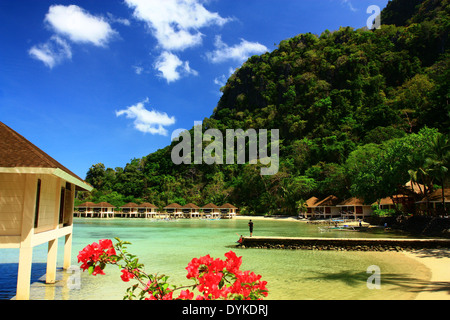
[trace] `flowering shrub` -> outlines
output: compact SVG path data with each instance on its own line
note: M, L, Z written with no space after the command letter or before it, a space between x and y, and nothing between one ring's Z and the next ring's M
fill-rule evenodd
M187 266L187 278L195 282L189 286L175 286L168 283L169 277L164 275L151 275L144 272L144 266L140 264L137 257L127 252L127 247L130 243L116 238L115 246L111 240L101 240L85 247L77 257L83 271L88 270L89 274L95 275L104 275L104 270L107 264L117 265L121 270L121 278L124 283L134 279L137 283L128 288L124 299L167 300L194 300L214 300L218 299L235 300L257 300L267 296L266 281L261 281L261 276L249 271L241 271L242 257L237 257L233 250L225 254L226 260L214 259L209 255L199 258L194 258Z

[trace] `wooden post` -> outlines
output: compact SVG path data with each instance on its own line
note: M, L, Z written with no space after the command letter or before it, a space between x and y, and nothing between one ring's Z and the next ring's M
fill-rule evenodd
M37 179L35 175L27 175L25 177L25 182L24 199L22 215L22 219L21 240L19 258L19 263L17 281L16 300L28 300L30 296L30 283L31 279L32 257L33 249L31 245L33 233L34 233L34 217L36 202Z
M57 255L58 241L59 240L55 239L48 242L48 249L47 262L46 279L46 283L48 284L52 284L56 282L56 277Z
M72 241L72 233L69 234L65 236L64 254L63 269L66 270L70 268L71 264L71 259Z
M19 255L19 263L17 281L16 300L29 300L30 294L31 268L32 268L32 259L33 247L21 247Z

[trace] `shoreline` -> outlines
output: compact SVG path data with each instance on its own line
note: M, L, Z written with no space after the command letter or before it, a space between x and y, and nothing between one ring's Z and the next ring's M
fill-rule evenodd
M237 215L232 219L241 220L255 220L280 221L292 221L301 222L305 222L307 221L300 220L295 217L274 217L254 216L247 216Z
M431 277L423 290L417 293L415 300L450 300L450 249L442 248L437 249L419 249L411 251L404 251L399 253L425 266L431 272ZM306 223L306 221L299 220L294 217L274 217L254 216L236 216L235 219L244 220L252 220L291 221L301 222Z
M242 220L267 221L284 221L302 223L311 223L320 225L321 224L329 224L329 222L320 220L317 220L312 222L308 220L304 219L298 219L298 218L294 216L280 217L275 217L253 216L243 216L237 215L232 219L238 220ZM360 222L356 221L348 221L344 224L350 226L358 226ZM362 225L366 227L378 227L374 225L370 225L369 223L362 221ZM340 225L344 223L339 223Z
M442 249L427 249L417 250L410 252L403 252L404 255L413 260L422 264L429 269L431 273L431 277L424 290L420 291L414 300L450 300L450 249L440 248Z

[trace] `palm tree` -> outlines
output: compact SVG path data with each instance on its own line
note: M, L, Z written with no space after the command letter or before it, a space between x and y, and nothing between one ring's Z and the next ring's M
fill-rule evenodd
M297 209L299 213L304 215L307 211L307 204L305 200L303 199L300 200L296 202L297 208Z
M450 140L448 135L438 135L430 141L431 152L426 160L429 168L431 168L430 173L432 175L441 183L442 187L442 201L444 212L448 212L445 205L445 185L449 178L450 168Z
M433 181L434 177L430 174L430 168L429 168L427 163L425 163L425 164L417 168L415 169L417 170L412 169L408 170L410 177L412 183L417 183L421 192L422 192L426 199L426 206L427 214L429 214L429 195L432 189ZM424 187L424 191L420 186L420 182L422 182L422 183Z

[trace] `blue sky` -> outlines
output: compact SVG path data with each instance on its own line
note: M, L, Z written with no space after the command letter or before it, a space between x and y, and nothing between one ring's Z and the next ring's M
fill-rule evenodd
M123 167L133 158L140 158L168 145L173 131L180 128L189 129L198 121L210 116L220 97L220 88L232 72L241 65L249 56L273 51L279 42L301 33L311 32L319 35L325 30L337 30L340 26L363 27L370 15L366 11L370 5L386 6L387 0L135 0L0 0L0 120L15 130L83 178L91 165L102 162L107 168Z

